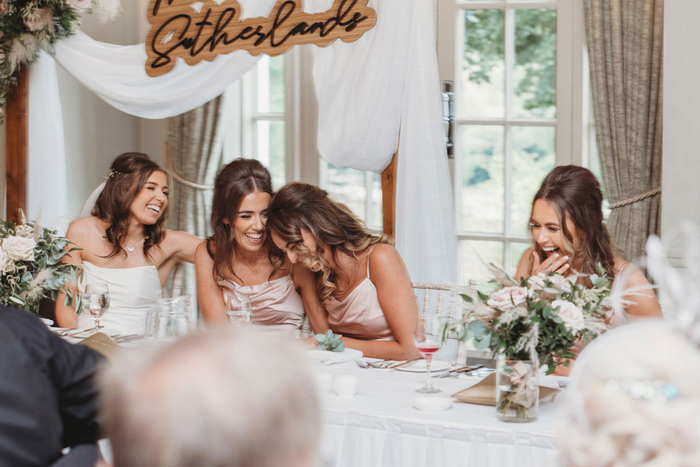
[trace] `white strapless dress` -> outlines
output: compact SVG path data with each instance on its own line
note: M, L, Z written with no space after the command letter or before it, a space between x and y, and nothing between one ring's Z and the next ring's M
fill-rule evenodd
M127 334L144 334L145 324L147 314L158 298L162 298L162 291L158 272L156 266L145 266L115 269L100 267L88 262L83 262L84 276L80 289L84 290L85 284L96 283L104 283L108 285L110 296L110 308L100 322L106 327L120 331L122 335ZM80 313L78 323L79 330L94 326L94 322L87 313Z

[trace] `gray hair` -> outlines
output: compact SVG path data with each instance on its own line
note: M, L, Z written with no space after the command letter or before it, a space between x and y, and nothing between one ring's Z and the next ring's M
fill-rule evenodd
M114 467L249 466L310 465L315 459L320 432L320 409L313 381L304 355L297 343L260 335L254 332L237 333L211 331L186 337L145 357L141 352L125 353L110 367L105 369L100 376L103 414L105 418L106 434L112 441Z

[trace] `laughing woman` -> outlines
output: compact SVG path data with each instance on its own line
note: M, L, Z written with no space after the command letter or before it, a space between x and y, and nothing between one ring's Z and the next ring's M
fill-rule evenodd
M577 166L569 165L558 167L548 174L534 198L530 222L534 246L526 251L521 258L516 275L516 279L554 270L567 276L574 271L586 274L595 274L599 263L608 276L616 280L625 270L626 288L650 285L641 271L624 260L614 256L610 236L603 222L602 205L603 196L598 182L590 170ZM635 316L651 316L660 314L660 306L654 291L650 288L626 297L631 303L624 309L627 314ZM613 312L612 320L617 323L624 318L621 314Z
M325 308L328 312L322 316L321 329L316 324L313 330L323 332L329 329L342 336L347 347L357 349L369 357L405 360L419 355L412 341L418 313L408 272L399 254L384 236L380 237L369 234L348 208L331 200L325 191L309 184L289 183L276 194L269 208L268 229L276 246L286 253L291 263L301 262L301 269L314 271L314 282L300 289L307 309Z
M270 174L258 161L250 159L237 159L223 168L216 177L211 222L213 235L197 248L195 261L197 276L199 304L204 320L210 323L223 322L225 318L225 304L228 299L250 301L253 313L253 323L290 336L299 337L310 330L302 329L306 311L297 290L306 281L312 281L310 273L285 261L283 255L268 243L265 228L269 203L273 194ZM319 313L313 310L307 311L312 328L317 329L320 324Z
M66 235L79 249L64 258L64 262L82 265L85 280L79 287L92 283L107 283L112 304L102 323L123 333L144 333L146 313L162 295L161 291L173 267L180 261L194 262L194 250L202 240L185 232L166 230L164 224L167 217L169 188L166 173L144 153L125 153L116 158L111 167L103 189L96 201L91 217L81 218L71 223ZM86 314L77 317L72 307L64 306L61 296L56 305L56 317L58 326L73 328L94 324Z

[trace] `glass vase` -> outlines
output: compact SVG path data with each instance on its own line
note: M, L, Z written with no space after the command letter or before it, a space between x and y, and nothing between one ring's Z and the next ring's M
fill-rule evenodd
M535 421L538 417L539 405L539 377L538 372L539 362L506 359L505 355L499 355L497 359L496 402L496 408L497 418L502 421L519 423Z

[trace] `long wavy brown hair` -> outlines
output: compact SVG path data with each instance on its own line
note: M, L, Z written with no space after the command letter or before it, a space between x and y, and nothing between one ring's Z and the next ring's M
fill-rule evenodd
M597 274L597 264L601 265L609 277L615 277L614 260L614 247L604 221L602 210L603 195L598 181L591 171L582 167L571 165L557 167L547 175L533 200L533 205L538 200L546 200L556 213L561 227L563 242L571 257L571 263L580 266L579 272L586 274ZM576 228L578 247L574 249L574 237L565 224L567 218ZM543 262L546 258L546 254L535 241L535 250Z
M122 245L126 239L128 228L131 218L130 207L133 201L137 197L152 174L157 171L166 172L145 154L136 152L129 152L119 155L113 162L103 190L98 197L91 214L109 224L105 233L105 237L112 246L112 250L106 258L112 257L120 253L127 254ZM167 219L169 209L167 205L158 218L154 225L144 225L145 240L143 246L143 253L150 257L149 250L160 245L166 235L166 229L164 224Z
M267 169L257 160L238 158L221 169L215 180L214 194L211 218L212 236L206 240L207 252L214 262L214 267L212 273L215 280L224 277L225 271L238 278L233 269L236 252L236 245L233 227L243 199L248 195L255 192L263 192L273 196L271 176ZM284 254L274 246L267 234L264 245L271 262L275 267L270 277L284 264Z
M313 185L295 182L286 185L274 196L269 207L267 229L277 235L287 244L294 244L299 251L311 259L305 260L305 266L315 272L316 286L317 292L323 305L332 297L336 289L335 280L337 275L323 255L328 247L333 258L340 252L344 253L358 260L357 254L366 250L369 246L379 243L394 244L386 235L376 236L367 232L361 220L355 216L347 206L330 199L327 192ZM311 234L316 241L316 251L309 251L303 244L301 230Z

